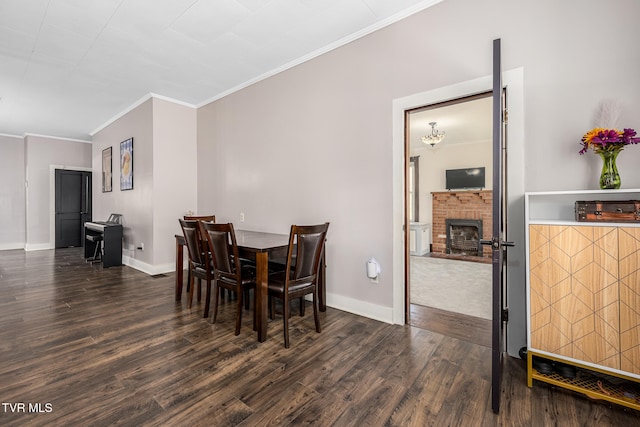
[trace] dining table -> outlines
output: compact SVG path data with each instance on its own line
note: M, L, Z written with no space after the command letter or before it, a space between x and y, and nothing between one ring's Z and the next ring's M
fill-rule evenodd
M246 230L235 230L235 235L240 257L255 260L256 266L256 280L255 301L257 338L259 342L264 342L267 338L268 290L269 266L269 259L286 260L289 238L289 234L283 234ZM175 300L180 301L182 292L184 271L183 259L185 240L183 235L175 234L176 254ZM317 273L318 299L319 311L326 311L326 274L325 251L323 251Z

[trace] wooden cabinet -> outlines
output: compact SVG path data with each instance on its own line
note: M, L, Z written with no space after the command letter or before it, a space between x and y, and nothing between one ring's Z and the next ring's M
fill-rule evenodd
M640 224L575 222L572 208L576 200L640 199L640 190L620 190L611 192L575 192L527 193L526 199L528 255L527 260L528 362L529 386L533 379L550 382L546 376L538 374L532 367L532 356L538 356L640 382ZM640 409L640 402L625 405Z

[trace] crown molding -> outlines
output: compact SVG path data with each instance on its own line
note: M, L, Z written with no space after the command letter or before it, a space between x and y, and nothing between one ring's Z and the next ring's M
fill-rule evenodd
M101 131L108 126L124 116L147 101L151 99L156 99L165 101L173 103L179 105L187 107L196 109L196 106L185 102L161 95L150 92L145 95L126 108L122 111L111 118L91 132L89 133L92 137L96 134Z
M391 16L364 29L325 46L317 50L263 74L253 79L249 80L226 91L220 93L200 103L196 104L196 108L200 108L212 102L216 101L250 86L261 81L285 71L359 39L417 13L445 0L426 0L400 12Z
M10 134L0 133L0 136L3 137L18 138L22 139L25 137L23 136Z
M51 139L66 141L73 142L87 143L91 143L93 141L88 140L84 140L71 138L61 137L46 135L30 133L25 133L22 138L31 137L35 137Z
M143 103L150 99L154 98L163 100L188 107L197 109L241 90L261 81L285 71L352 42L395 23L444 1L445 0L426 0L359 31L327 45L315 51L294 60L288 63L238 85L230 89L215 95L197 104L192 104L150 92L88 134L93 136Z

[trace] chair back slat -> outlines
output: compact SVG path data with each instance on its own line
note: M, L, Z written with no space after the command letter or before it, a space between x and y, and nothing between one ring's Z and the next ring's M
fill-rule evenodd
M324 245L329 223L319 225L303 226L292 225L290 235L287 263L287 271L291 273L290 280L299 280L305 278L315 281L315 277ZM295 267L292 266L295 260Z
M198 229L198 220L187 220L179 219L185 240L190 261L196 264L205 264L206 261L204 255L202 244Z
M212 252L214 260L214 267L218 270L228 273L232 273L231 252L230 253L229 237L227 232L213 231L207 231L212 245Z
M225 224L217 224L210 222L206 222L200 221L201 231L205 238L212 256L214 269L218 272L225 273L226 276L235 276L240 273L236 267L236 260L239 260L239 256L238 251L233 224L229 223Z
M215 222L215 215L184 215L182 219L187 220L212 222L216 223ZM203 251L206 252L207 248L206 240L202 232L200 226L196 227L198 236L201 241L201 246Z
M296 257L296 261L294 277L296 279L314 275L317 269L316 260L316 254L319 250L324 240L324 233L297 233Z

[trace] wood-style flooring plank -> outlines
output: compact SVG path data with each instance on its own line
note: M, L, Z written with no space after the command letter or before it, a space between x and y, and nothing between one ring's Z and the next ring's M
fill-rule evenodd
M174 301L174 274L149 276L126 266L106 268L84 262L80 248L44 251L0 251L0 397L6 405L0 408L0 426L102 425L149 426L254 426L258 425L381 426L544 426L548 425L611 426L640 426L640 415L635 411L590 400L578 394L537 383L529 390L523 360L506 357L500 414L493 414L490 405L490 334L488 322L452 313L412 308L412 326L391 325L330 308L321 314L322 332L316 334L310 305L301 318L295 306L290 320L291 348L284 349L281 314L268 323L268 341L258 344L253 328L251 311L244 312L240 335L234 336L235 299L222 299L217 324L202 318L203 300L187 310L186 299ZM51 411L28 412L29 406ZM11 411L24 402L26 411Z
M487 347L491 347L491 321L486 319L470 316L462 315L435 308L422 306L415 304L410 304L410 317L409 324L416 327L436 332Z

